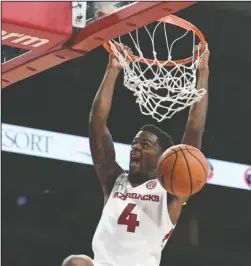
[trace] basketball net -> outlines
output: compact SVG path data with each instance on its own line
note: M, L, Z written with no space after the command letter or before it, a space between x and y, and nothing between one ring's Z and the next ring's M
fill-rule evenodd
M153 56L153 60L146 59L140 47L139 40L139 31L136 30L135 38L130 32L128 33L139 56L136 57L128 53L128 51L124 49L120 36L116 41L114 40L109 41L110 49L118 59L124 71L124 83L125 87L132 91L136 97L136 103L139 105L141 113L145 115L150 115L159 122L171 117L176 113L197 102L199 102L206 93L204 88L196 89L196 71L200 60L207 48L201 53L199 49L193 53L191 62L187 64L183 62L175 61L172 58L172 50L175 43L183 38L189 31L178 38L176 38L170 45L168 41L166 27L164 22L159 22L156 26L152 33L148 30L147 26L144 27L148 34L152 45ZM158 60L155 48L155 33L160 24L164 24L164 31L166 44L167 52L167 57L166 61ZM193 30L193 51L195 48L196 33Z

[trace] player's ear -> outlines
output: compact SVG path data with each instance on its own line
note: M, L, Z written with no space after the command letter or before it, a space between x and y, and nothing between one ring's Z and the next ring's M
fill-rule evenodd
M158 142L158 150L159 156L161 156L165 150L164 149Z

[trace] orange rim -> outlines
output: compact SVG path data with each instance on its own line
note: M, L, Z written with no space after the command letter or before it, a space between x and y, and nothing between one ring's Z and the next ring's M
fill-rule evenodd
M201 45L200 52L201 55L206 49L206 41L203 34L202 33L198 28L191 23L185 20L174 15L169 15L167 16L162 18L157 21L159 21L178 26L187 30L188 31L194 31L196 35L200 41ZM130 56L134 61L138 61L141 63L155 64L156 65L160 63L166 66L172 66L176 64L186 64L191 63L194 57L193 56L183 59L178 60L171 62L167 62L162 60L158 60L158 62L152 59L146 59L148 58L143 59L135 55ZM109 42L105 42L103 45L106 50L110 53L113 53L111 46Z

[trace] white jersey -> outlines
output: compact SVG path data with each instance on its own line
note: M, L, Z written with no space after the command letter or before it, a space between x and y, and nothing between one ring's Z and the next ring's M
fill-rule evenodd
M94 266L155 266L159 265L161 257L161 251L171 234L174 228L169 216L167 206L167 193L160 184L157 179L146 182L138 186L133 187L128 180L127 174L123 173L118 177L108 200L105 206L93 239L92 245L94 253Z

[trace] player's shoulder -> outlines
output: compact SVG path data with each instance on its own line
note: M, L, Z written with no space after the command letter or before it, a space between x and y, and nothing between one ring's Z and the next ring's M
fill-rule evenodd
M117 187L118 185L122 185L128 182L128 174L126 172L122 172L124 173L119 174L116 180L115 179L114 187Z
M128 181L128 173L124 171L125 172L123 172L120 174L118 176L115 182L116 183L117 182L124 181Z

